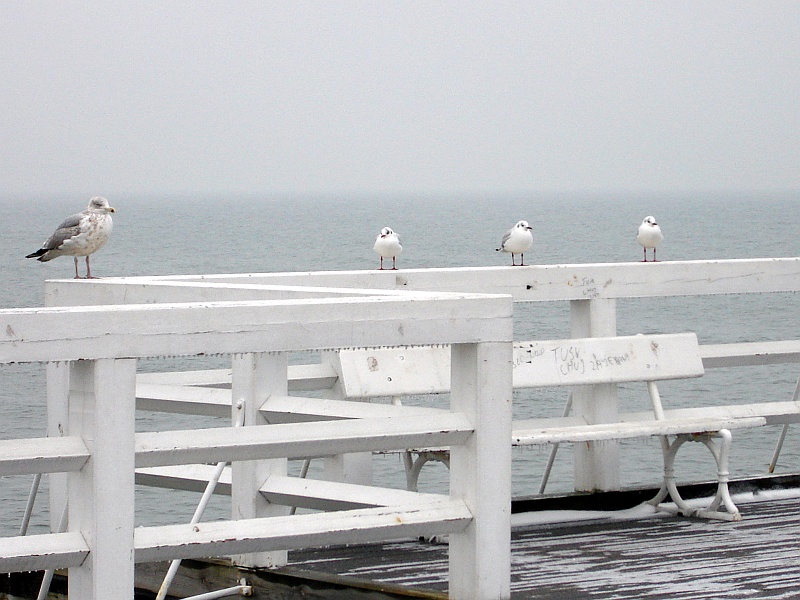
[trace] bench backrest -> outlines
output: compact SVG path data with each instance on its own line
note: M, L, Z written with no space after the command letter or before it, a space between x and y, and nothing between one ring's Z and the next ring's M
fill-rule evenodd
M515 388L524 388L663 380L702 376L704 372L697 338L694 333L682 333L522 342L514 343L513 366L513 384ZM450 387L450 348L443 347L413 347L401 349L341 350L332 359L339 374L343 395L352 398L448 392Z

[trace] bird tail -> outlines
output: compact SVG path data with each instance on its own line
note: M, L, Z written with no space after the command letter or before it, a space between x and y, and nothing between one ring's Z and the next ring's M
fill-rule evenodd
M25 256L27 257L25 258L38 258L43 256L47 251L46 249L42 248L41 248L35 252ZM40 260L42 260L41 257Z

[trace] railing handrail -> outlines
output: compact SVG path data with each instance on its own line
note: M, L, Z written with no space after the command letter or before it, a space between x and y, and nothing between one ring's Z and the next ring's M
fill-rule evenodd
M83 306L0 310L0 364L47 361L49 439L0 441L5 458L0 459L0 475L48 472L65 479L51 481L51 512L61 512L68 499L69 529L66 533L0 538L1 571L69 568L69 595L89 600L129 598L133 590L133 562L242 553L239 564L264 566L284 562L287 548L434 534L451 534L451 594L456 598L508 597L510 585L510 474L511 380L512 300L506 295L416 292L409 294L341 294L325 298ZM416 417L362 419L356 422L334 421L302 425L268 425L257 410L271 397L288 394L288 352L356 347L412 346L449 343L453 356L453 389L450 409L422 420ZM259 491L268 475L286 476L286 458L321 452L330 454L394 450L428 443L451 446L454 466L449 498L402 500L400 504L322 514L285 515L264 499ZM246 426L147 433L135 433L136 361L141 357L231 355L234 391ZM232 520L220 522L134 529L135 467L232 461ZM493 559L485 564L475 561L482 551ZM480 493L487 488L497 488L491 496Z
M0 326L5 334L0 340L0 364L114 358L130 358L318 350L345 347L396 346L447 343L471 343L506 339L510 331L496 330L494 318L510 318L512 311L510 300L500 295L413 293L405 296L383 296L289 300L222 301L156 304L137 304L11 309L0 309ZM446 329L441 326L442 319L453 319ZM309 327L315 327L314 335L308 335Z
M347 289L352 294L406 291L490 293L513 295L514 302L531 302L729 294L792 292L800 292L800 257L617 263L540 265L520 267L474 267L411 269L395 271L338 271L248 274L193 275L116 278L98 280L59 280L46 283L48 304L80 304L85 302L87 287L92 287L98 302L111 303L169 301L170 297L184 299L190 296L192 287L216 287L214 298L222 299L251 298L261 290L265 297L287 293L315 295L336 289L338 294Z

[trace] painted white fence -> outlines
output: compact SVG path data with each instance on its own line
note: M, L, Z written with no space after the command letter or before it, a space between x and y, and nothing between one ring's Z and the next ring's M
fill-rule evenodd
M630 263L436 269L416 269L396 271L366 271L147 277L86 281L57 281L46 284L47 305L144 303L281 298L355 297L379 293L391 296L411 291L510 294L516 303L539 302L568 302L570 306L570 336L575 338L616 336L618 299L733 294L800 292L800 258L782 258L644 263ZM786 318L789 349L782 351L773 343L761 343L707 346L703 350L705 367L722 367L796 360L797 332L790 326L798 320L795 312L775 316L776 320ZM620 489L619 447L615 442L575 446L574 488L579 491ZM615 422L620 418L616 385L580 386L573 391L572 416L589 424ZM338 465L341 478L355 473L366 472L365 458L349 457ZM401 393L413 393L414 384L405 379L397 386ZM771 422L792 418L784 414L787 406L779 406ZM345 390L335 389L340 397L348 397ZM445 362L438 367L447 371Z
M0 441L0 476L30 473L67 473L59 485L65 486L69 516L66 532L0 539L1 572L69 568L69 596L86 600L131 598L135 563L233 554L241 564L281 564L290 548L450 533L450 595L456 599L509 598L510 590L510 455L512 303L508 296L425 293L376 295L339 293L298 300L266 300L90 306L0 311L0 364L47 361L50 438ZM296 424L267 425L259 409L288 394L288 351L413 345L450 344L452 367L451 410L420 418L416 415ZM289 516L287 507L271 504L260 491L265 482L288 487L286 458L394 450L423 445L451 446L451 477L449 497L339 485L339 492L363 500L350 510ZM174 432L135 433L136 363L143 357L231 354L234 404L245 405L245 426ZM232 461L232 521L134 528L134 469ZM52 496L63 503L64 487Z
M239 563L263 566L284 563L286 548L450 532L451 558L450 591L452 598L506 598L509 594L509 541L512 356L512 302L570 302L571 336L581 338L615 336L617 298L800 291L800 258L780 259L418 270L136 278L47 282L46 309L0 311L5 338L0 339L0 363L39 361L48 363L48 439L0 442L0 474L51 472L51 519L58 520L59 509L69 497L69 529L63 533L0 540L0 570L70 567L70 592L87 599L130 597L134 562L233 554ZM446 369L452 394L450 412L330 401L321 412L319 402L288 395L291 388L342 386L342 377L332 365L289 366L286 354L295 350L451 345ZM302 482L286 476L287 457L337 456L339 480L350 481L370 452L446 445L452 449L450 495L446 497L331 482ZM175 486L196 489L185 465L233 460L230 477L223 483L231 493L234 521L133 529L133 472L164 482L165 469L179 465L170 480ZM135 375L139 358L221 354L232 355L232 390L167 385L156 376ZM229 415L244 400L246 427L183 432L134 433L134 408ZM705 367L798 360L797 341L700 347ZM577 445L576 489L617 489L619 469L614 443ZM573 393L576 419L592 425L620 421L615 383L577 386ZM288 507L305 503L314 508L345 509L336 513L288 516ZM220 374L175 374L184 383L216 382ZM307 410L307 422L289 423ZM359 419L341 419L347 409Z

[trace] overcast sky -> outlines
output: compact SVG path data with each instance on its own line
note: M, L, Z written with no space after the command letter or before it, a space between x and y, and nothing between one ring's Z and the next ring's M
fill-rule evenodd
M740 1L488 2L295 2L4 1L0 2L0 195L157 195L183 193L322 194L451 194L517 191L584 192L800 191L800 2Z

